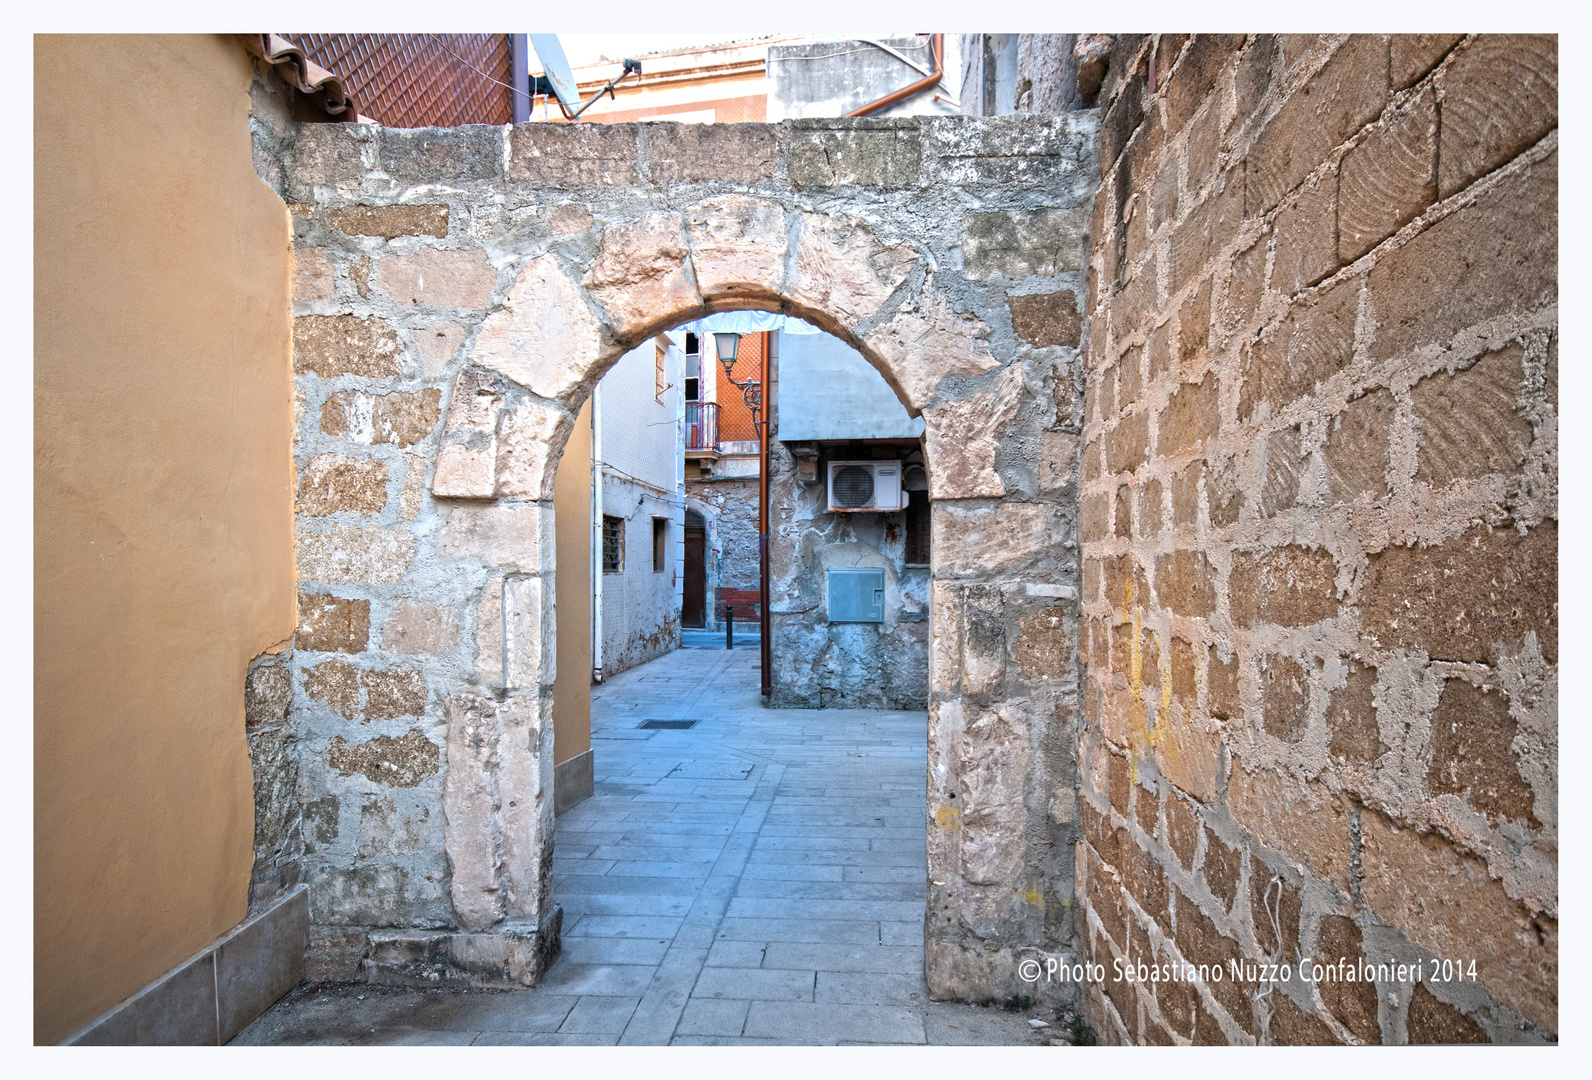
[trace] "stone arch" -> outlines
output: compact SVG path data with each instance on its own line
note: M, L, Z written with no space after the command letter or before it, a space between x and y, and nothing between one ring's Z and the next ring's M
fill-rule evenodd
M1068 178L1090 163L1093 128L1072 117L1008 147L999 124L967 121L853 121L705 129L688 155L670 149L671 125L399 132L350 124L300 130L285 167L289 197L299 200L301 266L324 266L327 286L294 310L308 426L336 393L382 394L409 381L438 391L440 419L408 452L402 486L429 477L412 524L304 521L300 564L311 587L329 581L370 597L373 630L400 601L447 612L463 633L420 665L432 694L407 746L443 743L408 806L441 809L443 863L427 863L407 908L365 913L366 979L534 983L557 949L558 918L549 871L552 832L553 476L578 412L604 372L653 334L714 312L758 308L801 318L840 338L875 365L911 415L923 415L935 537L931 603L927 978L936 997L1070 996L1069 990L1025 985L1016 972L1022 950L1060 951L1071 943L1074 751L1066 744L1077 709L1074 511L1078 342L1027 330L1010 299L1023 296L1027 313L1083 295L1084 183L1015 190L997 157L1021 151ZM367 445L322 426L301 429L298 455L355 460ZM312 889L359 888L334 843L311 869ZM409 227L408 203L432 201L429 231ZM420 337L459 328L433 364ZM389 751L362 743L338 760L363 761ZM358 338L356 359L321 362ZM310 785L337 786L324 766Z

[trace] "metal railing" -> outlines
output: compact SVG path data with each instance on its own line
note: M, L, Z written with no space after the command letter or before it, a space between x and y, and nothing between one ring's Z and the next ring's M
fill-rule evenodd
M717 450L719 405L711 402L686 402L685 407L685 448L689 450Z

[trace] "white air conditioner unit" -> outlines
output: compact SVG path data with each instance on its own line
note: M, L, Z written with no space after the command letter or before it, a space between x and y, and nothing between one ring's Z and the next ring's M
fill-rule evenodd
M894 460L834 461L828 463L829 512L894 512L904 508L901 463Z

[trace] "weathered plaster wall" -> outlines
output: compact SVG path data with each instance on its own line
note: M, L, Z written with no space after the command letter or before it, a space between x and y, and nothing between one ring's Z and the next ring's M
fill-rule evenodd
M602 513L624 521L621 569L617 572L604 571L602 598L602 670L605 677L622 672L678 648L684 511L683 450L679 428L683 398L683 355L676 344L660 335L626 354L601 378L598 396L601 432L598 450L603 474ZM656 569L653 556L653 518L666 518L668 531L663 567ZM664 390L657 394L656 347L665 343Z
M829 334L784 334L781 341L776 368L779 380L778 427L773 437L786 442L824 440L877 439L919 439L924 432L922 417L911 417L877 371L862 356Z
M1077 727L1075 463L1081 404L1077 366L1096 117L1077 113L1057 118L789 122L776 126L556 126L400 131L350 125L306 126L259 142L295 207L301 272L295 334L300 407L300 562L305 614L329 630L317 652L300 642L293 704L304 720L301 790L326 823L310 860L319 969L385 981L535 982L557 943L557 916L551 884L550 747L551 470L591 386L622 355L659 331L717 310L757 307L800 316L841 337L877 365L911 412L924 414L933 510L927 978L936 997L1009 998L1034 991L1016 975L1020 956L1071 946ZM430 632L407 653L396 629L411 614Z
M606 678L647 662L680 647L681 562L684 517L683 494L660 494L652 487L607 474L604 479L604 513L623 520L624 556L621 572L605 572L602 597L603 673ZM661 570L655 569L653 555L653 517L666 518L668 531L665 561Z
M1087 685L1080 867L1090 953L1103 964L1127 954L1153 962L1425 961L1425 979L1280 984L1109 983L1090 1002L1103 1038L1138 1043L1551 1041L1557 1033L1557 48L1553 37L1367 36L1197 37L1119 38L1104 91L1095 222L1081 519ZM1479 982L1434 979L1438 958L1474 963Z
M770 603L773 660L771 705L783 708L855 708L922 709L928 707L929 567L904 565L906 513L831 513L827 511L827 459L821 455L814 484L802 482L796 461L783 442L770 444ZM883 623L830 622L827 604L827 571L832 567L875 567L885 571L885 607ZM921 450L891 448L897 458L922 463ZM853 450L838 455L847 460L867 456ZM782 420L789 416L788 403L781 411Z
M234 38L198 36L39 36L34 39L34 558L36 601L34 616L34 1039L52 1043L192 955L245 917L256 831L243 689L250 659L290 638L294 624L288 222L281 200L255 176L247 130L251 63Z
M806 117L839 117L923 78L933 67L931 35L915 35L879 40L913 62L915 68L886 50L853 40L769 47L767 116L769 122ZM878 112L880 116L944 115L954 112L960 86L961 63L956 35L944 36L944 77L936 92L921 93Z

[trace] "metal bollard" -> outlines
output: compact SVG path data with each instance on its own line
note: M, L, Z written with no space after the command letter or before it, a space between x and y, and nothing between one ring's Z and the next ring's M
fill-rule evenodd
M734 619L733 616L733 606L726 605L725 611L726 621L726 650L733 650Z

